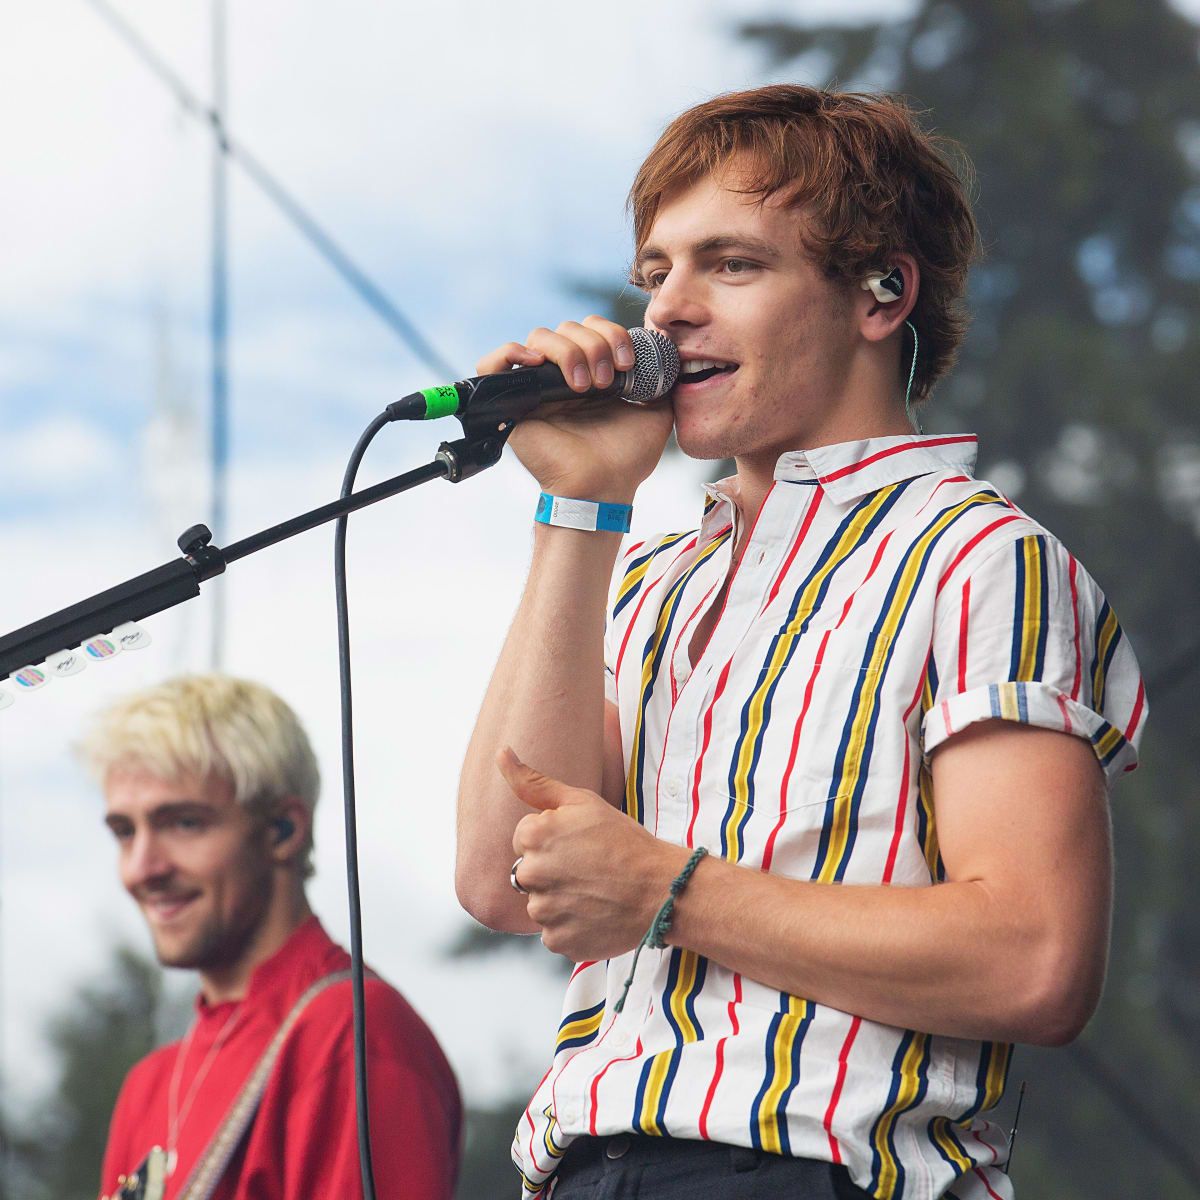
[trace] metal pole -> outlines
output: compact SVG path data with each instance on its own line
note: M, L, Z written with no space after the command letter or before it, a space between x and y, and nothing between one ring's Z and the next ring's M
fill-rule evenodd
M225 0L212 0L212 120L215 136L212 155L211 269L210 280L211 400L211 509L213 534L218 540L223 539L226 524L227 476L229 440L227 334L228 326L228 209L225 117L227 101L226 72L226 21ZM218 671L222 665L225 621L224 588L219 584L213 590L210 667Z

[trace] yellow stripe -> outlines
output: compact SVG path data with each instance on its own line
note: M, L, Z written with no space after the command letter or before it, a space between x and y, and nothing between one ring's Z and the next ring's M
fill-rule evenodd
M923 762L919 769L918 782L918 790L919 802L924 812L926 835L922 849L932 879L938 879L938 865L940 853L934 814L932 780L929 768Z
M670 547L688 536L688 531L665 536L651 549L645 551L644 560L628 570L624 576L614 603L614 607L642 580L657 556L661 551Z
M789 999L789 1010L782 1018L776 1032L773 1049L773 1073L771 1083L763 1097L759 1110L759 1131L762 1148L770 1153L783 1153L780 1131L780 1102L785 1091L792 1082L792 1053L796 1038L808 1013L808 1002L792 995Z
M696 1042L698 1034L684 1006L694 986L697 972L698 956L694 951L683 949L680 953L679 968L676 983L670 998L670 1009L682 1032L684 1043Z
M986 1111L998 1103L1004 1091L1011 1054L1011 1044L997 1042L990 1044L991 1057L985 1083L985 1093L980 1111Z
M961 1175L974 1166L974 1161L965 1155L949 1127L951 1121L946 1117L936 1117L931 1124L931 1130L934 1140L956 1167Z
M625 799L625 813L637 820L641 820L638 792L639 777L637 771L637 763L643 735L643 715L647 693L653 676L653 666L667 628L673 603L679 589L705 560L727 541L729 535L726 533L709 544L669 589L660 608L656 623L653 644L649 652L644 654L642 675L639 690L639 699L629 761Z
M871 685L883 667L909 598L915 589L920 570L930 547L939 534L962 513L978 505L1001 503L1000 497L992 495L974 495L945 511L911 547L896 587L892 603L878 627L871 659L864 672L867 683L862 688L858 710L853 717L835 801L827 852L819 876L820 882L832 882L835 878L849 837L852 800L862 768L867 736L878 698L878 688Z
M547 1120L544 1136L544 1145L549 1155L555 1159L561 1159L567 1147L558 1145L554 1138L554 1132L557 1126L557 1122L552 1107L548 1105L542 1110L542 1114Z
M1110 609L1109 613L1102 628L1096 655L1096 665L1093 677L1093 702L1097 708L1101 708L1106 684L1105 671L1105 661L1110 647L1119 627L1118 621L1114 610Z
M1022 540L1025 573L1021 638L1021 649L1019 659L1018 679L1027 681L1034 679L1037 647L1041 626L1041 546L1036 537L1028 537Z
M760 675L760 681L751 698L746 736L742 739L735 771L733 804L725 824L726 857L732 862L741 858L740 820L748 808L748 785L751 766L762 729L766 700L787 659L792 644L813 611L825 581L860 544L866 528L895 491L898 485L892 485L876 494L847 527L831 555L806 586L798 602L795 615L775 641L770 661Z
M1121 731L1111 725L1104 735L1094 743L1095 749L1100 757L1107 756L1123 737Z
M895 1101L879 1121L874 1134L875 1147L880 1157L880 1168L875 1190L872 1194L878 1200L892 1200L898 1180L898 1173L896 1161L888 1145L888 1136L897 1116L910 1106L920 1086L918 1071L925 1054L927 1035L917 1033L910 1044L901 1065L901 1084Z
M998 686L1001 714L1005 719L1015 721L1019 720L1019 711L1017 685L1013 683L1003 683Z
M556 1047L570 1040L595 1033L599 1028L603 1020L604 1010L602 1009L591 1017L578 1019L562 1027L556 1040Z
M658 1053L654 1056L643 1100L643 1105L639 1125L641 1132L652 1135L662 1135L662 1130L657 1126L656 1113L673 1050L666 1050Z

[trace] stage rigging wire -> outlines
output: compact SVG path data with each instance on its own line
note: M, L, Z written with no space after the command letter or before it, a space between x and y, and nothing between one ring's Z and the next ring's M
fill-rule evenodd
M237 165L281 211L351 288L428 367L442 378L457 378L457 372L431 345L413 323L334 239L248 149L233 137L221 119L220 114L197 97L171 68L105 0L85 0L175 96L182 108L195 118L210 127L222 153Z

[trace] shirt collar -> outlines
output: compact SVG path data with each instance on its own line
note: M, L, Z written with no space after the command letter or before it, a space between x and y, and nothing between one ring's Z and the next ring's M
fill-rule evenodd
M774 478L779 481L801 484L819 484L829 497L837 503L849 503L891 484L925 474L956 468L968 474L973 473L977 455L977 437L973 434L915 434L862 439L832 444L805 451L786 452L777 460ZM731 479L705 485L706 492L714 500L729 500L737 495Z

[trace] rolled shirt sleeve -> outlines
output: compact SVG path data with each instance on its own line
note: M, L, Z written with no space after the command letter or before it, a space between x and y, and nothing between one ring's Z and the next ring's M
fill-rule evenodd
M955 733L976 722L999 718L1068 733L1089 740L1109 780L1134 768L1147 713L1145 688L1134 652L1104 594L1080 564L1053 536L1044 533L1030 534L988 552L963 579L953 580L939 599L932 647L939 683L921 729L925 756Z

